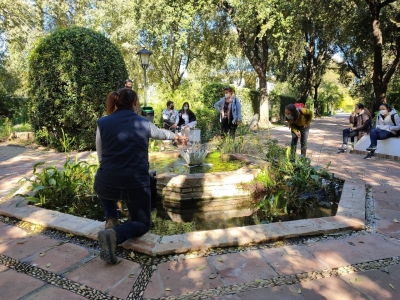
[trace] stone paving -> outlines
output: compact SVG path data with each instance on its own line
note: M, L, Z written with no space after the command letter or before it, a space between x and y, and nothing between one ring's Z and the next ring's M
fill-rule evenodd
M37 232L38 224L26 225L11 217L0 216L0 299L171 299L400 299L400 222L400 163L390 160L377 159L365 160L361 154L337 154L337 149L341 144L341 131L347 124L347 115L316 119L312 124L309 140L309 156L314 164L325 165L331 162L330 171L347 180L364 181L372 187L374 218L368 230L339 232L334 234L284 240L280 242L243 247L218 248L211 251L203 250L186 254L157 257L146 256L127 250L121 253L120 263L115 266L108 265L99 259L96 242L88 240L83 242L72 234ZM16 190L20 178L31 174L33 162L45 160L61 165L63 160L62 154L9 146L0 144L0 201L4 202L7 196ZM269 132L259 132L260 141L265 140L268 134L279 139L281 145L290 141L290 131L284 127L278 127ZM80 157L87 158L89 153L79 153Z

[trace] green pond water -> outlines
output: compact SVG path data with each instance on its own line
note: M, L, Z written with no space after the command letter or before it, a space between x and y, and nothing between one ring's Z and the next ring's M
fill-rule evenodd
M174 158L152 159L150 162L150 170L155 170L157 175L168 172L179 174L186 174L205 173L227 171L231 171L238 170L246 164L244 162L237 160L232 160L224 161L221 157L221 152L210 152L206 158L205 162L200 166L188 166L184 160L180 157L178 158L172 157Z

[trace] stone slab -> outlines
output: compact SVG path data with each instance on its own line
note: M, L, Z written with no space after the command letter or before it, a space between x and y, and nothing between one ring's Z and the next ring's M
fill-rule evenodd
M327 269L327 266L322 263L314 257L311 253L307 251L306 247L302 246L285 246L287 247L273 248L260 250L260 252L268 262L274 269L277 272L282 275L288 275L310 271Z
M0 273L0 300L17 300L43 286L45 283L42 281L22 273L17 272L14 270L8 270Z
M60 244L60 241L54 240L48 237L42 236L41 234L37 236L30 236L23 238L17 239L10 243L6 244L0 244L0 253L13 258L20 260L27 258L32 255L43 252Z
M109 264L101 260L99 256L98 258L93 259L71 272L66 274L66 277L71 280L75 281L100 291L104 292L110 288L124 280L133 272L139 272L140 265L134 262L123 259L120 259L120 262L116 265ZM126 292L129 293L130 289Z
M47 285L42 288L39 289L25 297L24 300L55 300L53 299L62 300L82 300L87 299L81 296L66 290L50 285Z
M81 263L84 259L89 257L90 253L87 249L74 244L67 243L36 255L28 261L30 264L34 264L38 267L57 274L61 274L71 269ZM45 266L49 263L51 263L50 267Z
M213 264L218 271L225 285L241 284L259 279L266 279L278 276L277 272L272 269L257 250L227 254L208 257L209 261Z
M365 295L357 289L357 287L350 284L346 282L339 277L329 277L316 280L305 281L300 283L301 291L301 295L307 299L335 299L346 300L363 299L367 299Z
M215 288L224 285L222 280L215 267L204 257L199 258L186 259L181 262L175 261L160 263L158 267L164 290L165 296L185 294L193 292L198 290ZM215 274L217 276L213 279L209 278L211 274ZM170 291L165 290L170 288Z
M379 270L368 270L370 271L363 272L346 274L341 277L344 281L349 282L364 294L369 299L399 299L400 279L398 274L391 274L391 272L388 274ZM394 289L389 285L390 283L394 288Z

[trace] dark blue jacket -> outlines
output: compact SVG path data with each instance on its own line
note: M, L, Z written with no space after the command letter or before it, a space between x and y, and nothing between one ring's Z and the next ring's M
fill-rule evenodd
M103 184L115 186L115 188L128 189L150 186L149 178L148 149L148 144L150 133L149 121L130 110L118 110L110 115L100 118L97 122L100 132L102 148L102 156L99 169L96 174L95 181Z

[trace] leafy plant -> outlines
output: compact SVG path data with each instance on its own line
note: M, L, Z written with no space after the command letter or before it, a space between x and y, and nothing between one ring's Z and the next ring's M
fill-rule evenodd
M287 200L280 196L284 192L280 191L276 194L273 194L267 195L259 202L258 202L256 206L258 210L259 209L262 210L264 214L270 218L270 220L272 220L274 216L275 217L281 214L287 214L287 208L288 200Z
M161 148L164 147L164 142L160 140L150 139L149 148L150 152L156 152L161 151Z
M54 166L45 166L45 162L39 162L34 165L32 175L23 179L25 181L30 183L33 195L22 195L29 201L39 206L50 209L77 215L95 218L103 218L103 212L101 207L93 190L94 177L98 167L98 163L89 163L85 161L72 160L67 158L61 170Z
M59 140L63 149L64 153L66 154L70 152L71 150L71 146L75 140L75 137L71 138L67 135L69 134L65 134L63 129L61 127L62 136Z

